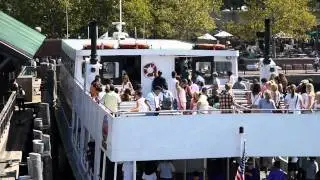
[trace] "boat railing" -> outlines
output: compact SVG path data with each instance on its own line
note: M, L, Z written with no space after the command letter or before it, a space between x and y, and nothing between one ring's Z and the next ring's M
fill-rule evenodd
M116 112L114 112L107 107L103 105L100 101L99 99L97 102L97 100L91 97L90 92L86 89L84 87L81 82L76 79L74 79L74 80L78 87L82 89L82 90L87 96L91 98L92 101L94 101L99 104L100 107L109 113L115 114L114 113Z
M312 111L304 109L299 109L301 110L295 109L280 109L282 110L276 109L250 109L250 113L236 108L228 109L215 109L211 108L213 109L201 110L163 110L157 111L137 112L120 111L116 113L116 117L120 117L141 116L164 116L173 115L171 116L178 115L203 115L224 114L244 114L242 113L249 114L264 114L262 113L269 114L276 114L274 115L283 114L313 114L319 112L320 112L320 110L312 110Z

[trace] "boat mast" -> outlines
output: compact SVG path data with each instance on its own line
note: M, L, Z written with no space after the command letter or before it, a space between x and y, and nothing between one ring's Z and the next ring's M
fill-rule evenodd
M119 13L120 21L119 30L119 34L122 33L122 0L119 0L119 9L120 13L119 11L120 15Z
M115 25L118 31L117 39L119 44L120 44L120 42L122 35L121 37L122 33L122 28L123 30L122 26L126 24L123 22L122 21L122 0L119 0L119 22L114 22L111 24Z

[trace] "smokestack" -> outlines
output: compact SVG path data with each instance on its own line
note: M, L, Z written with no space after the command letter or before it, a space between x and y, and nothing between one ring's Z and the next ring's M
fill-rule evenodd
M264 55L264 59L263 63L267 65L270 64L269 54L270 52L270 44L271 32L270 19L265 19L265 42Z
M89 27L91 43L91 47L90 64L92 64L93 65L97 63L97 46L96 48L97 42L97 22L95 20L91 20L93 21L89 22Z

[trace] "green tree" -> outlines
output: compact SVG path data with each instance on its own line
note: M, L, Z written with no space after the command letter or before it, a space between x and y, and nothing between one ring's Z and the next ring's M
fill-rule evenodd
M33 0L24 1L16 0L3 0L0 4L0 8L6 13L16 18L29 26L33 28L37 26L40 26L45 34L50 37L55 37L61 33L61 22L64 15L63 11L59 7L59 2L52 1L48 0L41 0L43 1Z
M68 15L69 34L71 38L77 38L78 36L87 37L87 25L90 20L95 19L98 21L100 35L105 32L113 32L117 30L111 23L119 21L119 1L109 0L22 0L0 0L0 9L31 27L41 26L43 33L50 37L56 37L65 38L67 30L67 13ZM217 13L222 4L222 0L123 0L123 22L126 22L125 30L133 37L136 27L139 38L145 33L145 37L190 39L193 37L212 30L216 26L210 15L213 12Z
M311 14L308 4L308 0L264 0L265 1L248 0L247 3L249 11L241 13L241 18L243 22L238 24L231 22L226 25L227 30L243 39L252 40L256 38L256 32L260 31L264 31L264 19L267 18L271 19L272 23L272 32L275 33L283 32L292 36L298 39L306 38L306 32L316 25L316 20L315 16Z
M123 18L126 23L125 29L126 29L129 34L133 37L135 36L135 29L137 29L137 35L140 39L144 34L146 38L147 37L151 35L151 31L150 29L152 22L151 9L151 5L149 0L125 0L123 4Z
M222 0L159 0L151 0L152 10L153 8L152 15L154 24L153 25L153 30L152 30L154 37L159 38L172 38L187 39L191 39L196 36L201 34L212 30L215 26L214 20L212 19L211 14L213 12L218 12L222 4Z

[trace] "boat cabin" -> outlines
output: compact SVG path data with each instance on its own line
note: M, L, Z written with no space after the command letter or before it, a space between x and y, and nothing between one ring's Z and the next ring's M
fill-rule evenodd
M212 80L212 73L217 72L222 82L227 81L227 72L230 71L236 76L238 76L238 69L237 58L240 52L233 50L218 50L206 48L202 49L192 43L175 40L130 40L126 39L119 42L115 40L98 40L97 45L97 53L100 66L98 71L103 83L107 79L112 79L114 83L120 85L123 73L126 73L134 85L140 84L144 87L142 92L145 94L151 91L151 85L154 75L157 70L162 72L162 76L167 79L171 78L171 72L176 71L178 75L187 74L193 77L196 71L201 72L207 84L211 84ZM85 72L86 72L85 65L89 63L90 49L90 40L63 40L63 46L65 54L74 64L74 78L78 81L84 84Z

